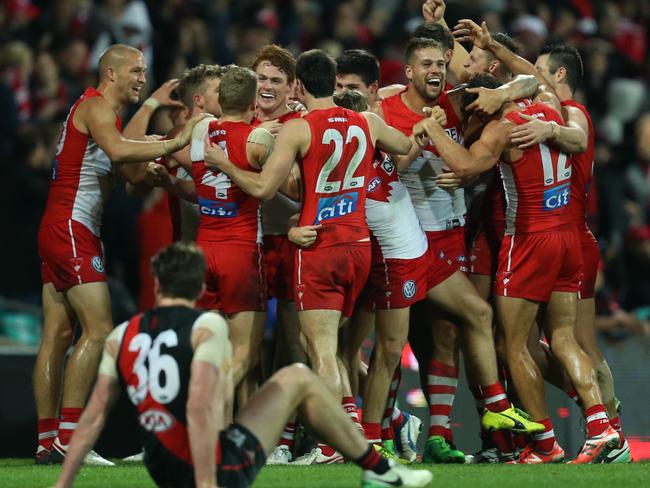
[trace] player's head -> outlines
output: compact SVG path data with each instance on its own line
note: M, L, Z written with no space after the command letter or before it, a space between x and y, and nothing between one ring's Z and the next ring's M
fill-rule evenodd
M409 83L421 97L429 102L435 102L441 94L444 88L446 77L446 63L443 48L440 43L434 40L425 38L411 38L407 44L406 53L406 65L405 72Z
M297 92L299 99L303 100L305 96L310 95L315 98L320 98L331 97L334 91L336 79L336 64L333 58L321 50L314 49L305 52L298 57L296 65L296 78L298 83Z
M355 90L346 90L341 92L335 93L333 97L334 103L338 106L352 110L356 112L368 111L368 98L362 92Z
M454 39L453 35L449 29L434 21L426 21L418 26L411 34L409 38L427 38L439 42L444 50L446 63L449 63L453 55L454 43Z
M146 66L142 52L135 48L121 44L115 44L107 48L102 54L99 59L99 70L100 84L104 83L114 84L123 103L137 103L139 98L140 91L146 82Z
M374 101L379 87L379 82L380 74L379 63L376 57L365 50L357 49L344 51L336 60L336 92L339 93L349 90L355 90L364 94L370 101Z
M470 52L468 60L464 65L465 71L465 82L478 74L487 73L491 74L503 82L511 78L512 74L490 51L474 46ZM499 33L491 34L495 40L517 55L519 51L519 45L516 40L504 33Z
M219 65L213 65L199 64L198 66L185 70L179 79L179 83L177 89L180 101L191 111L195 109L217 116L221 115L218 98L220 82L223 70Z
M583 65L581 57L577 49L573 46L566 44L546 45L542 50L535 63L535 66L553 89L562 84L568 85L572 93L576 90L583 76Z
M163 249L154 256L151 261L151 269L155 282L155 288L156 298L181 298L193 301L197 299L202 291L205 277L206 267L205 257L201 249L193 243L187 242L176 242Z
M476 88L481 87L493 89L502 85L502 83L494 76L488 73L481 73L473 77L468 83L466 88ZM477 99L478 95L477 93L470 93L466 90L463 92L461 105L463 108L464 113L468 105L469 105Z
M252 69L256 73L258 81L258 94L257 101L258 109L268 113L273 113L279 108L286 105L295 80L295 73L296 61L292 54L286 49L274 44L270 44L263 47L258 53L252 65Z
M237 115L244 114L249 111L253 112L255 109L255 104L257 96L257 77L253 71L247 68L238 66L232 66L226 70L222 77L219 92L219 101L223 115Z

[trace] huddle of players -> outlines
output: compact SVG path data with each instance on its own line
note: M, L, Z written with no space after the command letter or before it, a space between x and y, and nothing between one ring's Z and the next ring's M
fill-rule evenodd
M358 90L366 93L368 108L380 115L358 114L337 107L331 97L336 71L331 59L315 50L298 57L295 95L308 109L304 116L285 105L294 71L281 61L291 56L279 47L268 47L256 61L257 75L236 66L187 84L187 79L211 67L194 68L178 88L191 116L206 111L221 118L197 122L190 146L167 159L191 170L194 188L157 166L149 166L150 180L198 200L201 218L197 239L208 260L207 291L199 306L223 312L229 324L235 383L250 381L257 361L266 298L259 199L267 200L278 190L303 202L298 223L288 234L297 247L293 277L284 270L292 265L291 247L280 237L271 260L287 302L295 298L302 343L313 368L352 416L356 417L348 370L358 370L353 354L339 357L338 322L354 313L349 350L375 320L377 342L364 387L364 431L371 442L383 445L382 454L391 457L391 436L408 422L394 407L400 354L408 334L424 333L425 340L410 342L421 364L430 364L426 381L432 423L424 457L428 461L458 462L465 457L453 447L448 422L457 382L456 331L444 318L458 322L482 423L495 447L481 452L482 460L511 460L522 463L561 461L565 455L555 441L543 400L543 376L570 390L573 384L585 412L589 436L577 462L604 462L609 457L625 459L626 443L610 425L620 428L602 355L597 362L598 384L591 363L600 353L581 344L592 358L587 357L574 338L576 298L581 272L578 236L569 209L580 226L584 248L593 250L582 212L573 210L574 201L583 201L591 169L589 151L586 170L558 149L584 154L588 137L593 155L593 135L586 112L565 109L560 117L553 93L543 91L529 101L539 84L525 77L501 86L492 77L474 76L463 96L445 91L447 65L453 66L460 47L439 24L426 24L409 43L406 56L408 88L388 87L382 101L377 94L378 79L359 76ZM476 43L464 66L467 75L483 62L483 71L496 73L506 81L512 73L530 73L559 94L568 90L569 100L580 73L579 56L569 48L553 48L536 63L541 73L490 37L486 28L463 20L456 31ZM458 266L464 259L464 190L457 187L498 164L507 194L505 217L494 207L494 218L483 219L469 260L483 299ZM500 358L508 367L520 401L536 422L511 407L498 376L491 308L487 303L495 256L499 254L495 288ZM339 462L343 457L327 444L320 444L297 463ZM529 338L539 303L547 303L543 322L550 349ZM414 420L395 441L403 457L414 460ZM502 428L532 434L529 445L516 456L512 437L499 432ZM424 297L446 316L419 309L409 330L409 307ZM288 461L293 427L289 423L274 456ZM441 23L440 1L425 2L424 14ZM296 322L281 319L285 339L297 341ZM490 241L501 218L504 244L497 252ZM581 289L581 315L593 304L588 288ZM526 260L530 253L566 256L565 263L552 259ZM358 95L337 96L339 104L359 104ZM559 361L566 373L552 379L552 361ZM492 184L491 202L500 203L499 185ZM345 53L358 61L372 57L366 53ZM356 71L345 72L338 63L338 82ZM463 136L472 143L467 150L462 146ZM482 112L462 110L478 105ZM432 107L430 115L421 114L424 107ZM605 413L601 393L610 409Z

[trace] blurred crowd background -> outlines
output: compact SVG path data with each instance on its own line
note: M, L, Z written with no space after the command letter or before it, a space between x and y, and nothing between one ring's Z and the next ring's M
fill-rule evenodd
M4 215L0 243L0 333L19 341L38 343L38 315L41 285L36 236L47 194L56 143L69 108L88 85L96 85L97 57L108 45L119 41L143 50L148 66L148 92L198 63L249 64L258 47L274 41L297 53L319 47L336 56L348 48L365 48L380 57L383 85L403 81L403 53L408 35L421 21L421 0L279 0L275 1L221 0L4 0L0 12L0 206ZM544 43L569 41L581 50L586 74L576 98L589 108L596 128L595 182L591 190L589 221L602 249L601 278L598 285L598 326L612 342L650 334L650 68L647 34L650 24L650 2L646 0L448 0L446 18L451 27L459 18L485 19L491 31L506 31L521 41L524 55L533 61ZM139 295L142 275L148 264L140 259L153 233L168 231L153 211L161 200L158 191L144 199L127 196L120 182L106 207L103 233L116 322L150 301Z

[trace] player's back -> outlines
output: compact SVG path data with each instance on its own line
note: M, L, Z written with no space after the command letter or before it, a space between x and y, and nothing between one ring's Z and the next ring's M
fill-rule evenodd
M74 115L82 102L95 97L102 97L101 93L90 86L71 108L65 122L56 150L51 183L46 208L41 224L45 225L68 219L72 219L85 225L98 237L100 233L104 196L108 189L113 168L110 161L89 134L82 133L73 124ZM121 121L118 116L116 127L121 131Z
M544 143L541 143L521 151L517 159L503 162L500 168L507 199L506 220L506 234L518 232L539 232L563 226L571 222L568 209L571 191L571 160L567 155ZM524 114L546 121L552 121L561 125L565 124L559 114L547 104L535 103L518 111L506 114L505 119L517 126L528 122L520 116Z
M588 125L589 132L588 137L587 149L583 152L572 156L571 197L569 209L573 221L578 228L582 229L586 229L586 212L587 198L593 174L595 146L595 137L594 130L591 118L588 112L584 106L572 100L566 100L560 103L563 106L574 107L580 110L585 115Z
M368 229L365 218L366 184L374 151L374 147L366 118L362 115L342 107L334 107L326 109L313 111L302 118L309 124L311 136L310 147L300 162L302 181L303 207L300 219L300 225L323 224L314 247L322 247L361 240L368 237Z
M139 315L119 326L120 344L116 361L120 385L138 410L139 422L145 433L145 451L149 457L155 457L165 451L177 459L191 465L192 461L187 429L186 408L193 351L190 343L193 326L204 312L183 306L160 307Z
M200 214L200 221L196 242L211 242L238 241L254 243L261 242L260 202L237 187L225 173L211 170L204 162L205 146L205 138L199 139L194 138L191 149L192 173L195 184ZM218 144L224 151L232 163L245 170L260 172L257 168L250 165L246 151L248 138L254 127L243 122L212 120L207 129L207 137L210 143Z

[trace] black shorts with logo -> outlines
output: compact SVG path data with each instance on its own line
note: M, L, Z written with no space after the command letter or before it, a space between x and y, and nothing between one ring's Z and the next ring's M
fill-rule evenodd
M252 485L257 475L265 464L266 458L264 451L256 436L245 427L236 423L220 433L219 439L220 451L220 456L217 463L217 484L222 487L229 488L246 488ZM193 467L174 456L159 443L152 445L146 445L144 461L146 467L155 483L160 487L195 487Z

